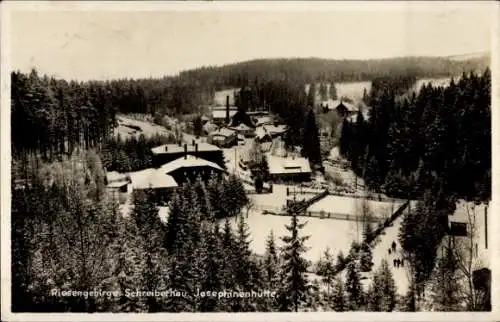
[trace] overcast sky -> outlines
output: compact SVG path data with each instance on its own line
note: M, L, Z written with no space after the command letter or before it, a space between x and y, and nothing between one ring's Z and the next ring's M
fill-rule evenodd
M335 6L321 10L317 8L288 11L265 10L261 7L258 11L228 9L222 10L209 10L217 7L210 3L204 11L106 11L14 11L11 16L11 68L26 71L33 67L41 71L58 77L84 79L101 79L123 77L153 77L174 74L182 70L207 65L216 65L258 58L279 57L315 57L341 59L361 59L403 56L442 56L489 51L491 44L492 7L464 5L455 8L451 6L404 9L402 5L392 8L385 6L376 7L358 6L364 10Z

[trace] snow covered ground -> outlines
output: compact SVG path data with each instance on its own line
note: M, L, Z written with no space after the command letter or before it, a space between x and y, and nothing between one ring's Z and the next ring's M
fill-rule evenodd
M140 134L144 134L147 137L149 137L157 134L166 136L172 133L164 127L145 120L143 121L128 116L122 115L117 116L118 127L114 131L116 135L119 134L123 139L130 136L134 136L138 137ZM137 129L140 128L140 130Z
M305 258L311 261L316 262L323 254L328 246L332 255L336 255L340 251L347 254L352 241L361 238L361 230L354 221L346 221L305 217L299 217L299 223L307 222L301 232L302 236L310 236L305 244L309 248L305 254ZM263 215L261 211L251 211L246 219L249 228L252 251L261 255L265 253L266 240L272 229L276 240L278 246L284 245L279 237L285 236L289 234L285 226L290 224L290 217L286 216ZM231 220L232 227L237 228L237 220L233 217Z
M344 96L356 101L362 99L364 90L365 88L368 94L371 88L371 82L344 82L336 83L335 86L337 91L337 95L339 98Z
M308 207L307 211L314 212L321 212L351 215L361 214L365 205L373 215L378 218L388 218L403 204L399 202L385 202L369 200L364 200L360 198L354 198L339 196L329 195Z

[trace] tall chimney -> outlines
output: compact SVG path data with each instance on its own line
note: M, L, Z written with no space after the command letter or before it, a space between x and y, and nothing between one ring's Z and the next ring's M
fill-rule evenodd
M165 145L165 151L168 151L168 145Z
M198 143L196 143L195 146L195 157L198 158Z
M195 143L195 139L192 140L192 144L194 147Z
M229 95L227 95L226 98L226 124L228 124L230 119L229 106Z
M181 147L182 145L182 143L180 139L178 142L178 146Z
M184 144L184 158L187 159L187 144Z

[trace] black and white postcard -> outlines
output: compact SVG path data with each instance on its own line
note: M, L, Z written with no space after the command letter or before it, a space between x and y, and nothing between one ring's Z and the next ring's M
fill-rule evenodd
M494 132L498 111L498 2L224 2L144 2L122 1L42 2L4 1L2 8L2 165L2 321L123 320L367 320L410 319L426 320L493 321L498 302L498 220L499 210L495 203L495 151L500 151Z

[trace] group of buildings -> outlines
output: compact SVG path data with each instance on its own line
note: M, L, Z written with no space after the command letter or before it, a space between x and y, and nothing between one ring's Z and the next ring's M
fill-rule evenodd
M228 148L235 145L244 144L245 138L256 138L262 142L271 142L273 138L280 136L286 132L286 126L274 123L268 111L246 111L230 105L230 97L226 96L226 107L218 106L211 107L211 117L206 117L202 119L205 133L207 136L207 142L222 148Z
M114 172L107 172L107 180L108 188L114 192L120 194L126 194L136 190L141 190L152 189L157 197L162 200L166 200L173 191L188 181L192 182L198 178L206 181L214 174L223 174L225 170L224 157L221 149L216 146L198 140L193 140L190 144L186 143L170 144L161 145L152 149L153 159L153 168L151 168L125 175Z

